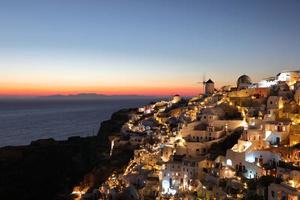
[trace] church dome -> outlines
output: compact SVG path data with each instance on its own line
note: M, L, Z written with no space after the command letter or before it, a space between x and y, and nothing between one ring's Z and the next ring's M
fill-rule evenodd
M243 75L239 77L237 81L237 87L240 88L246 86L251 85L251 81L250 77L246 75Z
M239 83L247 84L251 84L251 80L249 76L245 75L243 75L239 77L237 81L237 85L241 84Z

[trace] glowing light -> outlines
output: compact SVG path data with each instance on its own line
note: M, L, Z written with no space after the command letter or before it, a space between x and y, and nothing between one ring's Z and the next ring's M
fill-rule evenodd
M238 143L233 146L231 150L235 152L240 152L238 153L242 152L245 152L252 144L252 142L248 141L239 141Z
M166 190L166 194L170 186L170 184L168 180L163 180L162 182L162 186L164 190L165 192Z
M295 183L294 180L289 180L288 184L289 183L292 187L295 187Z
M228 160L227 158L226 163L228 166L232 166L232 162L229 158Z
M244 119L241 124L241 126L243 126L246 131L248 128L248 124Z
M270 136L272 132L270 131L265 131L265 139L266 139Z
M245 158L246 161L252 163L256 162L255 161L255 158L253 154L247 154Z
M114 138L111 142L110 156L112 156L114 145L114 140L115 140Z
M265 80L263 80L259 82L258 85L259 88L268 88L272 86L277 84L278 82L278 80L271 81Z
M167 180L163 180L162 183L163 192L161 193L165 194L169 194L174 195L178 192L174 189L170 188L170 182Z
M286 72L281 72L283 73L280 73L278 77L277 76L278 81L289 81L290 79L290 73Z

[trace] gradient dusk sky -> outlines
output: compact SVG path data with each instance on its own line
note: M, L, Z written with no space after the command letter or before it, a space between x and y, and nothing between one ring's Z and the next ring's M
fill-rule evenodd
M197 82L202 80L203 74L213 79L218 87L226 84L234 84L239 75L246 74L256 81L269 76L273 76L282 70L291 69L300 69L300 1L294 0L251 0L247 1L237 0L180 1L174 0L138 0L134 1L96 0L0 0L0 95L46 95L59 93L63 94L85 92L92 92L108 94L126 94L169 95L177 93L184 95L193 95L201 92L201 87Z

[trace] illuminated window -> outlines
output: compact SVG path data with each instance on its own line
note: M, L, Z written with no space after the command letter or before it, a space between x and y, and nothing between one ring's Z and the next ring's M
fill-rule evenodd
M227 159L226 162L227 165L232 166L232 161L229 159Z

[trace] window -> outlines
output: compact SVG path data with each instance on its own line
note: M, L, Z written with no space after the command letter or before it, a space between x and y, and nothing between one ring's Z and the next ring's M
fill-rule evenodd
M226 162L227 165L232 166L232 161L229 159L227 159Z
M273 191L271 191L271 195L274 199L275 195L275 192Z

